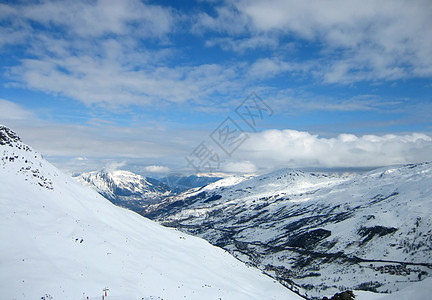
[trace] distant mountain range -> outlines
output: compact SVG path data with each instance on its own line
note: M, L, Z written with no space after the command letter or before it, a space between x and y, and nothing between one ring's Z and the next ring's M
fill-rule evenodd
M159 180L133 173L129 171L121 170L107 171L109 170L100 170L81 174L74 177L82 184L91 187L103 196L115 204L138 212L142 211L143 208L150 204L157 203L168 197L193 188L203 186L221 179L222 177L189 175L188 176L180 175L170 175Z
M332 176L287 169L248 179L227 179L171 197L145 208L142 214L163 224L203 238L216 245L225 249L241 260L259 268L293 290L310 299L318 298L348 289L382 292L395 292L414 282L420 281L432 274L432 164L425 163L378 169L364 174L346 177Z
M76 177L77 180L84 185L92 187L94 189L103 196L115 204L124 207L137 211L141 211L142 207L148 204L158 202L172 193L169 187L157 180L149 178L127 171L117 170L109 172L109 171L102 170L92 172L84 173Z
M159 180L166 185L169 186L171 191L176 194L188 190L192 188L201 187L210 184L225 177L210 175L192 175L174 174L170 174L164 177Z

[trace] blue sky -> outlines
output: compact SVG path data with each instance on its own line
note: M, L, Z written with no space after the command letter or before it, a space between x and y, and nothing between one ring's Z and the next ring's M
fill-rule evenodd
M172 171L207 171L190 166L186 159L202 141L220 157L212 171L240 173L261 172L282 167L367 167L432 160L432 22L432 3L428 1L287 1L277 0L181 1L0 1L0 122L15 129L24 140L61 168L71 173L112 165L155 176ZM231 117L248 138L228 157L209 136L227 117ZM263 116L252 131L234 111L252 92L274 111L270 116Z

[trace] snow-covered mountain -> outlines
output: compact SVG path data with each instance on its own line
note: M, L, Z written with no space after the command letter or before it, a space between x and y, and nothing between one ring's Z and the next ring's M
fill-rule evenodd
M300 299L298 296L256 269L248 267L224 251L199 238L190 236L173 229L165 228L133 212L115 206L93 190L82 186L74 180L59 171L28 146L22 143L18 136L8 128L0 126L0 238L2 242L0 248L0 299L16 299L101 299L103 289L109 289L107 299Z
M190 189L204 186L217 181L225 177L223 176L217 176L210 174L187 175L179 174L169 174L169 175L160 179L160 181L169 186L172 191L176 193L183 192Z
M378 169L368 173L344 178L291 170L284 170L231 184L215 184L199 189L195 189L146 208L143 214L164 224L206 239L213 244L226 249L241 260L258 267L294 290L310 298L329 296L342 290L353 289L381 292L394 292L432 275L432 164L424 163Z
M205 174L197 175L191 175L171 174L158 180L149 177L145 177L125 170L115 170L109 171L104 169L102 170L83 173L74 177L78 182L85 186L89 186L116 205L133 210L133 211L140 212L148 205L160 202L167 197L176 195L184 191L205 186L221 180L223 177Z
M75 178L82 184L93 188L103 196L115 204L124 207L137 211L141 210L143 206L160 201L171 194L170 188L158 180L141 176L128 171L120 170L107 171L105 170L83 173Z

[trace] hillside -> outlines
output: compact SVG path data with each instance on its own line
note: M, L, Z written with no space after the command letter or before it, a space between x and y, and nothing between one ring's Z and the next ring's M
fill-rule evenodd
M241 260L258 267L292 289L309 298L318 298L348 289L363 290L377 292L395 292L430 276L432 272L432 163L417 164L384 168L356 176L344 177L331 176L287 169L224 186L213 185L187 192L146 208L142 214L170 226L206 239L213 244L225 249Z
M0 283L1 299L50 299L82 299L85 295L93 299L101 299L103 289L108 288L109 299L295 299L299 297L256 269L248 267L221 249L211 246L204 240L161 226L130 211L115 206L91 189L83 187L46 161L36 152L22 142L16 134L6 127L0 126L0 206L0 234L1 244Z

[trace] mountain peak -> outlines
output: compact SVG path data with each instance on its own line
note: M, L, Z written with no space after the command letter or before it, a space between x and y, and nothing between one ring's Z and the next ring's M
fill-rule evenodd
M0 125L0 145L8 145L12 147L15 143L22 142L19 136L13 131L7 127L2 125Z
M100 194L115 204L137 211L141 211L143 205L160 201L164 197L168 196L170 192L169 188L164 184L155 179L148 178L125 170L116 170L102 169L104 170L90 172L79 175L76 179L83 185L89 186L95 190Z

